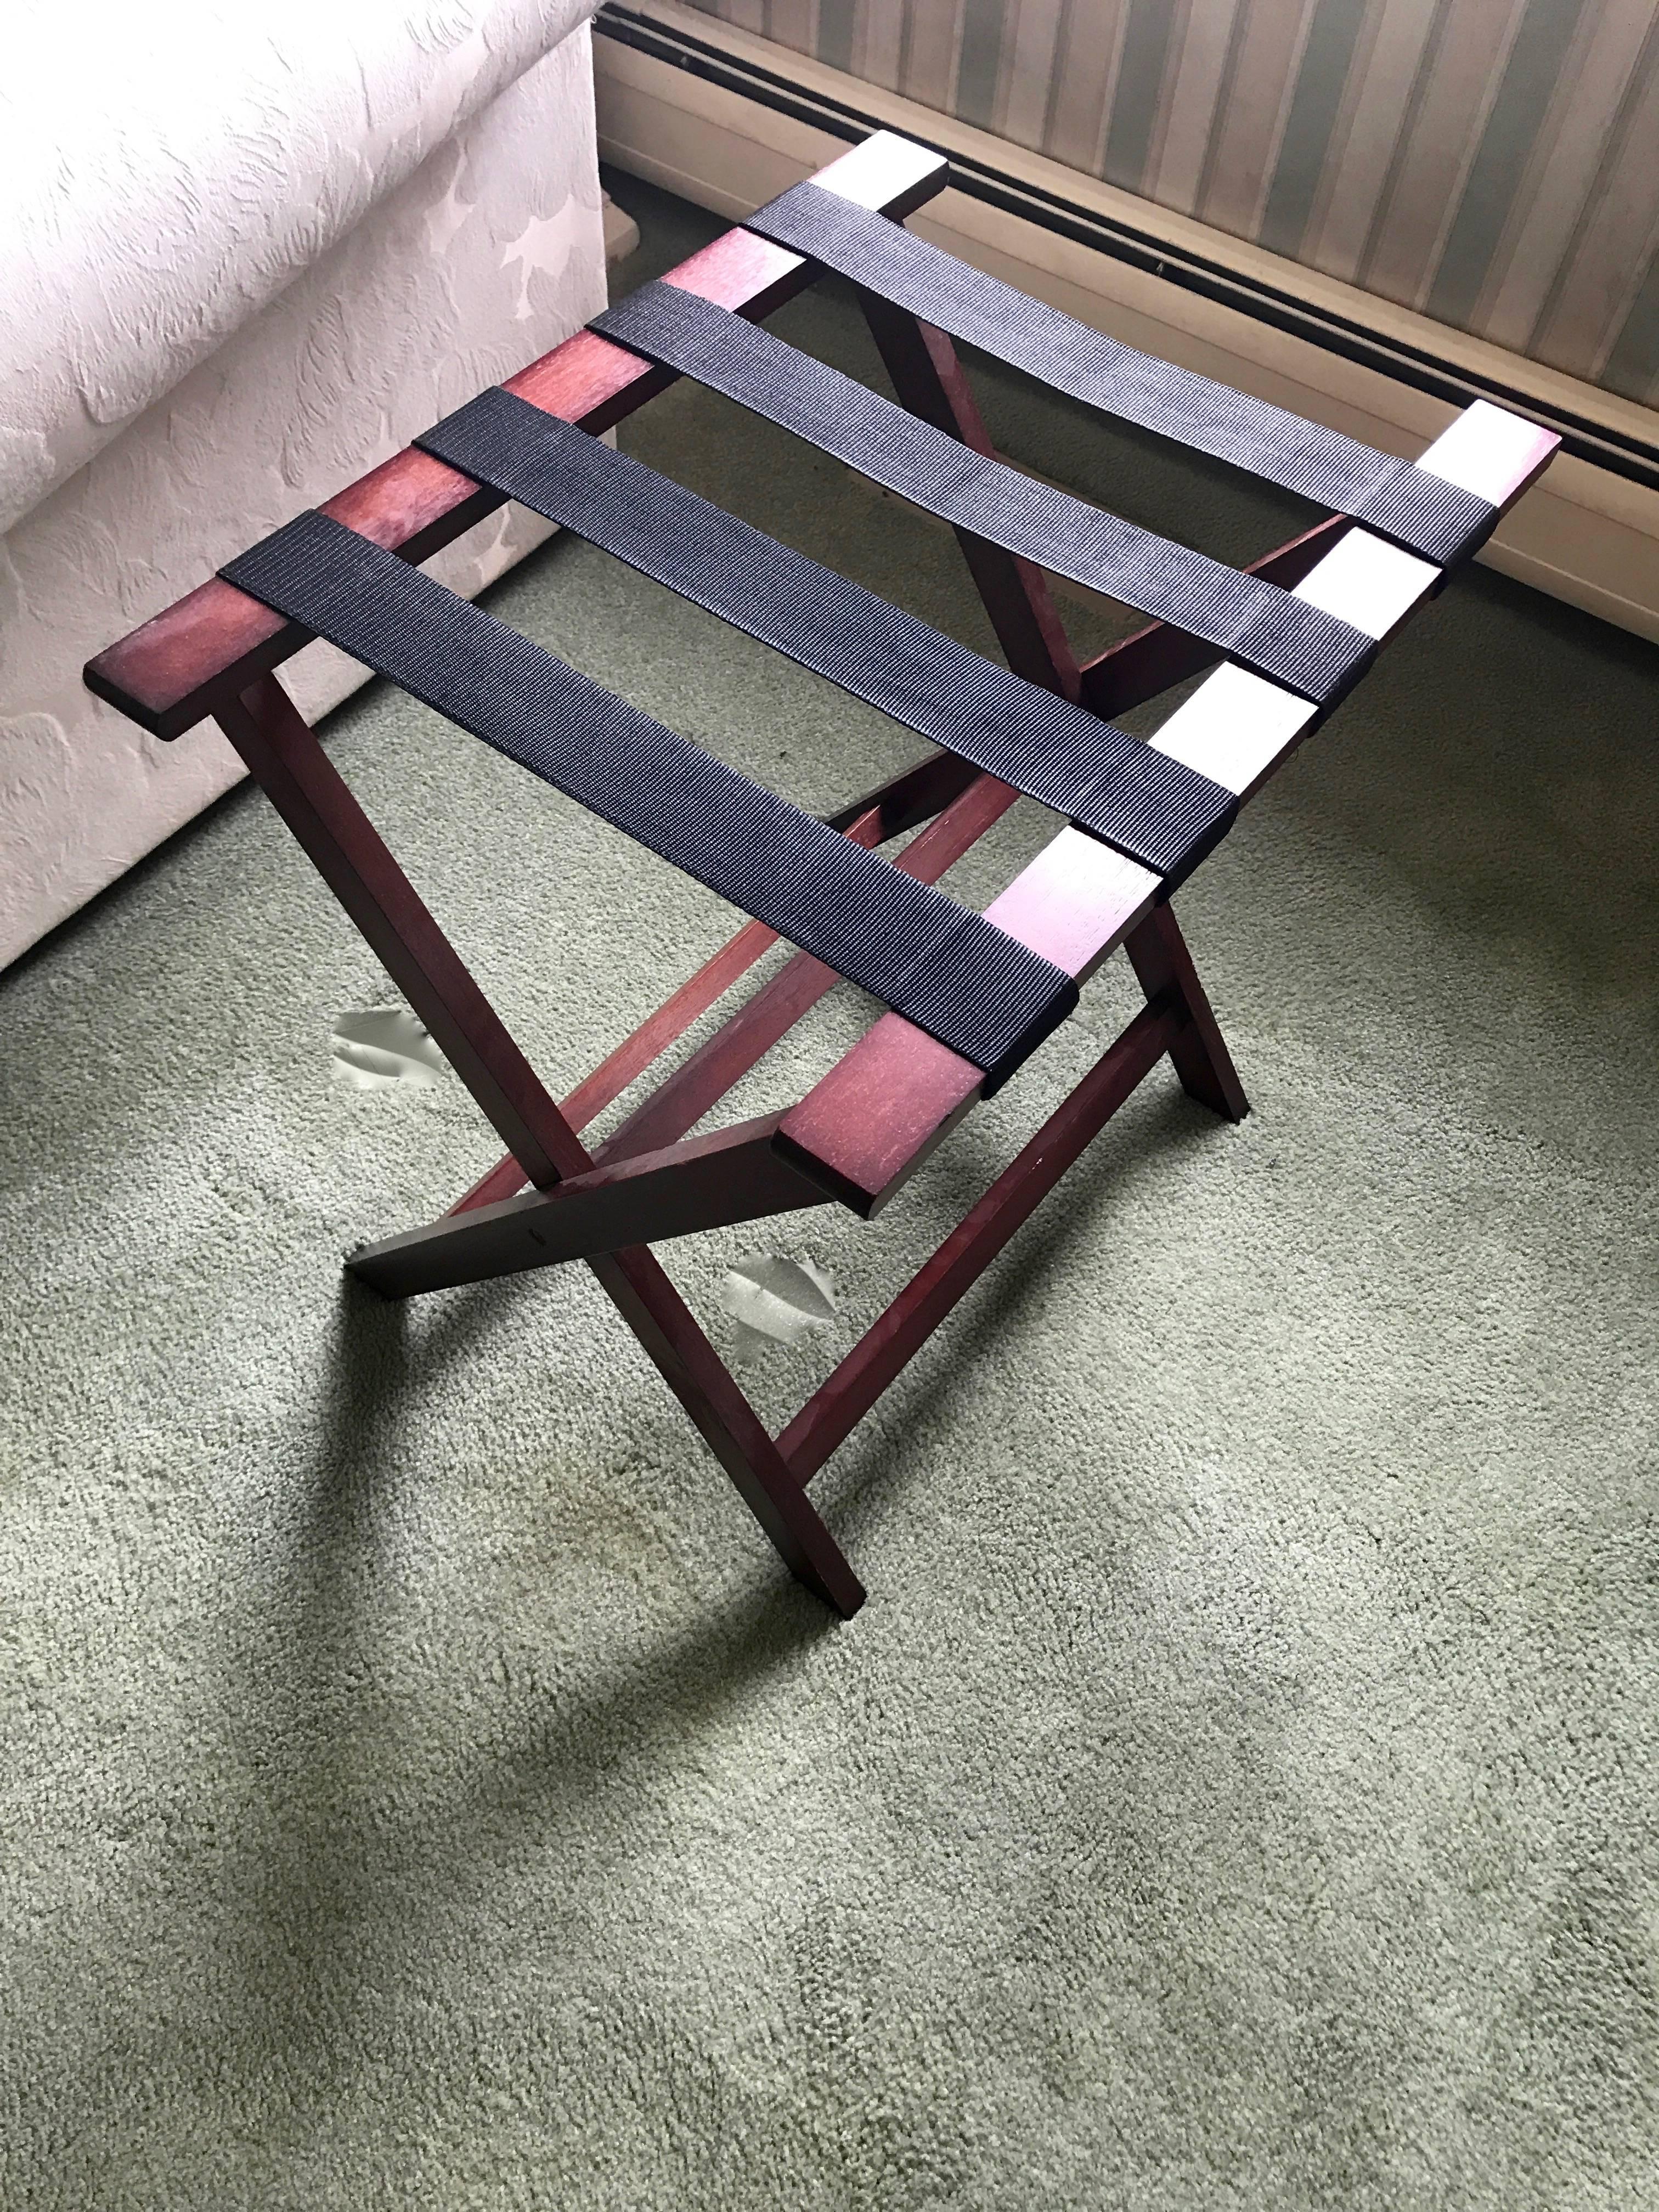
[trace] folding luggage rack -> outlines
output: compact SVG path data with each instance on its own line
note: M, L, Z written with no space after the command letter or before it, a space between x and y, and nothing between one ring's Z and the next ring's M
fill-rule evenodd
M1167 899L1254 793L1362 675L1380 645L1543 470L1558 440L1482 402L1464 411L1414 466L1112 342L914 238L902 222L948 182L942 158L878 133L325 503L282 528L87 666L90 688L162 738L213 715L497 1129L508 1154L438 1222L357 1250L347 1266L393 1297L580 1258L591 1266L797 1577L845 1615L865 1592L807 1496L809 1480L1145 1074L1167 1053L1188 1093L1235 1121L1248 1104ZM560 1104L550 1096L272 673L315 635L331 641L756 917ZM932 739L939 750L827 822L808 817L449 592L414 566L510 497L567 527ZM1080 984L1122 944L1147 1004L777 1438L770 1437L648 1248L656 1240L831 1201L873 1216L976 1100L1002 1084L1074 1007ZM952 524L1007 660L1005 670L602 443L599 435L681 375L693 377ZM993 453L951 342L966 341L1094 407L1244 468L1334 510L1331 517L1240 573L1024 476ZM857 981L890 1011L793 1108L691 1139L688 1133L841 976ZM756 326L828 266L854 281L901 404L889 401ZM937 880L1024 793L1070 822L981 915L945 896ZM580 1133L782 937L799 950L591 1154ZM1073 657L1043 574L1062 573L1155 618L1089 664ZM1209 667L1214 671L1146 743L1107 719ZM877 848L926 823L894 864Z

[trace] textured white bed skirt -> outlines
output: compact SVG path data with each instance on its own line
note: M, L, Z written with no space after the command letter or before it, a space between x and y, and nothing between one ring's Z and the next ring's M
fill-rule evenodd
M181 105L173 135L152 138L155 173L125 182L78 123L44 198L38 165L46 125L16 135L3 166L34 178L35 198L0 251L7 300L33 303L0 340L0 512L15 517L0 544L0 963L17 955L238 780L241 764L210 726L165 745L86 692L79 672L91 654L188 590L259 534L386 459L437 416L560 341L605 305L605 256L595 153L587 0L463 0L394 9L376 0L331 5L332 39L305 44L307 8L284 15L285 54L251 31L247 99L173 70ZM434 564L458 588L475 592L548 533L533 518L495 516ZM363 681L363 671L319 644L289 665L296 696L314 714ZM217 9L143 15L153 41L229 37ZM149 79L136 88L123 143L137 158L136 128L161 93ZM119 101L120 71L94 69L89 94ZM86 101L89 82L72 74L44 103ZM346 72L329 100L314 81L325 62ZM88 149L86 174L73 171L76 137ZM259 107L273 84L287 104ZM40 104L41 78L19 72Z

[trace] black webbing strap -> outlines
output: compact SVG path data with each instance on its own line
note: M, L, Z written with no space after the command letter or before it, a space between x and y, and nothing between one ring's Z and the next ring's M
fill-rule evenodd
M600 333L732 398L950 522L1192 634L1322 706L1334 704L1363 672L1376 647L1362 631L1279 588L1149 532L978 453L879 395L709 301L656 280L612 307L591 325Z
M1063 971L985 920L760 787L369 540L314 510L301 516L221 570L232 584L331 641L769 925L986 1072L988 1091L998 1085L1077 1004L1076 985Z
M1237 799L1223 787L1078 707L997 666L922 622L572 425L495 386L414 441L474 480L508 495L1029 795L1036 797L1144 866L1178 881L1213 847L1236 816Z
M746 227L850 278L866 290L1087 404L1243 469L1368 526L1437 565L1447 566L1478 550L1498 520L1496 507L1473 493L1267 403L1134 350L927 243L891 221L806 181L793 187L745 220Z

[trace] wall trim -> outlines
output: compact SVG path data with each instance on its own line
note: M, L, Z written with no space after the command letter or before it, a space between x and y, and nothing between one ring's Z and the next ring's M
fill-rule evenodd
M1498 570L1659 642L1659 414L1309 270L669 0L629 0L595 18L595 71L600 158L736 219L826 161L866 127L889 127L936 147L957 163L963 179L912 220L918 234L1127 343L1226 381L1386 450L1413 457L1430 443L1469 397L1492 396L1567 434L1571 444L1480 556Z

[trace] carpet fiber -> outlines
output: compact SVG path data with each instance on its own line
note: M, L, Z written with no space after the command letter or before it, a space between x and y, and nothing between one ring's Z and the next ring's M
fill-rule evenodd
M495 1154L455 1082L378 1085L360 1020L350 1083L330 1079L336 1019L395 996L262 799L237 793L4 978L0 1483L0 2204L11 2208L1631 2208L1659 2201L1658 1492L1653 1466L1659 763L1652 650L1480 570L1428 611L1193 880L1181 911L1256 1110L1230 1130L1156 1073L814 1489L872 1595L846 1626L794 1588L582 1269L390 1306L342 1285L342 1249L439 1211ZM562 1091L723 936L720 902L434 717L378 686L333 719L330 748L550 1079ZM578 544L557 540L492 593L493 611L805 805L827 809L915 756L916 740ZM1115 961L1054 1042L872 1227L825 1211L665 1249L674 1274L779 1420L1110 1036L1134 1001ZM978 646L989 643L949 535L708 394L678 386L623 431L629 449ZM1228 559L1278 543L1299 509L986 371L993 433L1028 467ZM720 1309L737 1264L832 1288L835 1320L781 1346ZM732 1119L799 1090L868 1016L842 991L731 1104ZM777 328L857 374L879 374L848 299L830 288L781 314ZM708 219L621 179L647 244L620 279L641 282L710 233ZM1023 808L949 882L981 902L1053 827ZM1066 603L1085 641L1110 622Z

